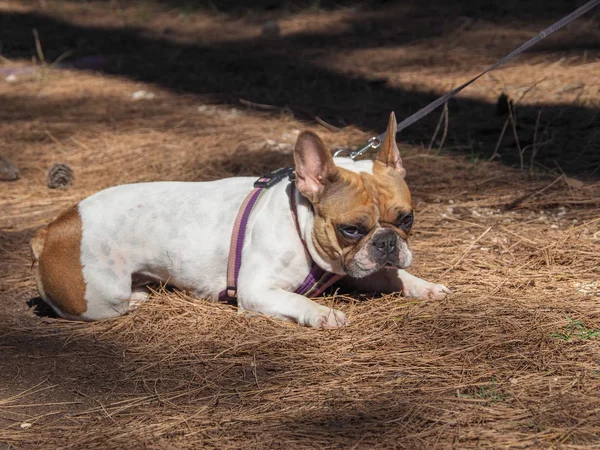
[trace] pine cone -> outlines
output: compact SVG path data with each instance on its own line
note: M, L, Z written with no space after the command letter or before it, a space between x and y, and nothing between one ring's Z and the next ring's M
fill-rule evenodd
M53 165L48 172L47 184L49 188L56 189L54 188L65 189L71 185L74 179L74 174L71 168L66 164L59 163Z

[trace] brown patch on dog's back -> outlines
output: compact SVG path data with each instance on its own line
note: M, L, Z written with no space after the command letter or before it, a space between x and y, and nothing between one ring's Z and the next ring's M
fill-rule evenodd
M85 285L82 272L81 257L82 222L76 205L62 214L54 221L48 225L47 230L42 230L33 238L31 245L34 257L38 259L37 275L38 287L43 298L47 297L57 312L70 316L79 317L87 310L87 304L85 300Z

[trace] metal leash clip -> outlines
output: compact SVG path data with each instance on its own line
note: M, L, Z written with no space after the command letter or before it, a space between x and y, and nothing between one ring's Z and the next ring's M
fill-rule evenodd
M358 150L354 151L344 148L338 150L332 155L335 157L341 156L342 157L344 156L354 160L357 157L361 155L370 149L376 149L380 147L382 137L378 136L374 136L368 140L366 145Z

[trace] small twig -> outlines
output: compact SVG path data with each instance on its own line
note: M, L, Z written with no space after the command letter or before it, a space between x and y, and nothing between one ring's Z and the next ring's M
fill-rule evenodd
M504 208L505 210L509 210L513 209L521 203L527 200L544 192L559 181L565 177L562 173L560 176L550 183L543 188L539 190L532 193L526 194L517 198L508 204Z
M492 229L492 226L489 226L475 241L471 243L467 249L463 252L457 261L442 274L442 276L457 267L464 258L473 247Z
M59 64L65 59L70 56L73 52L72 50L68 50L62 54L54 61L50 64L50 68L53 68Z
M521 147L516 127L516 118L514 114L514 106L508 103L509 111L509 117L511 122L513 133L519 154L520 164L520 169L523 170L524 168L524 157L522 147Z
M44 56L37 29L33 28L33 33L35 40L36 48L38 56L38 57L43 64L45 61Z
M45 134L53 140L55 144L59 145L62 149L62 145L64 145L55 137L53 135L48 129L44 130Z
M585 84L583 82L581 88L576 97L573 103L578 103L580 99L584 92L585 88ZM586 103L584 102L583 101L582 106Z
M260 385L258 379L256 368L257 367L256 360L256 353L254 353L253 358L253 362L251 366L252 371L255 381L257 388L260 388Z
M506 117L508 118L506 119L499 137L495 147L494 151L491 156L490 155L489 161L491 161L497 157L499 156L498 150L499 150L500 145L505 133L510 119L510 117Z
M262 104L253 102L240 98L239 100L241 104L254 108L262 110L281 111L285 110L285 108L280 107L272 105Z
M441 126L442 121L444 117L444 111L442 111L439 118L436 128L433 134L427 149L430 150L431 150L433 144L437 136Z
M523 92L519 99L515 102L515 105L519 104L520 100L521 102L527 94L540 83L546 80L547 78L548 77L544 77L539 80L535 82L524 91Z
M534 131L532 149L530 160L530 172L534 171L533 170L533 166L534 160L538 150L537 143L537 136L539 125L541 115L543 108L538 111L538 113Z
M568 177L562 168L556 160L553 160L553 162L557 168L560 173L561 173L564 178Z
M444 117L444 129L442 137L440 144L438 148L438 154L440 153L447 137L449 123L448 102L444 103L444 111L443 109Z
M592 224L600 221L600 217L598 217L582 224L572 229L573 231L578 230L584 227L586 227Z
M337 127L328 123L322 119L317 116L314 117L314 118L317 123L318 123L325 128L330 131L339 132L340 130L341 129Z

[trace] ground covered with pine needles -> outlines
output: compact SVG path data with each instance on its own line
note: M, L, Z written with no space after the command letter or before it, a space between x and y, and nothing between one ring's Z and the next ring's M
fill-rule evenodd
M0 325L0 442L8 448L374 448L587 448L600 446L600 211L598 102L600 61L598 15L587 17L554 40L481 81L449 105L446 122L439 112L398 138L417 215L411 245L416 257L412 273L450 287L455 293L442 301L413 300L394 295L373 298L333 291L318 301L345 311L352 324L336 330L314 330L261 317L240 317L234 308L209 303L183 293L159 290L135 312L112 322L78 323L52 318L37 301L28 242L35 231L71 205L102 188L129 182L165 180L202 181L237 175L257 175L291 163L291 148L300 129L313 129L333 148L358 145L383 128L390 109L404 118L447 89L470 77L567 11L557 7L538 18L536 2L526 3L521 16L494 20L511 9L487 12L468 1L427 9L414 1L397 7L343 3L331 9L299 6L285 11L190 8L177 2L114 3L55 1L0 2L0 20L8 38L0 50L0 154L16 162L21 179L0 184L0 299L5 316ZM75 176L67 189L48 189L47 171L55 163L69 164ZM76 67L86 52L102 56L100 68ZM265 20L279 20L280 37L260 35ZM502 91L514 102L505 110L496 104Z

